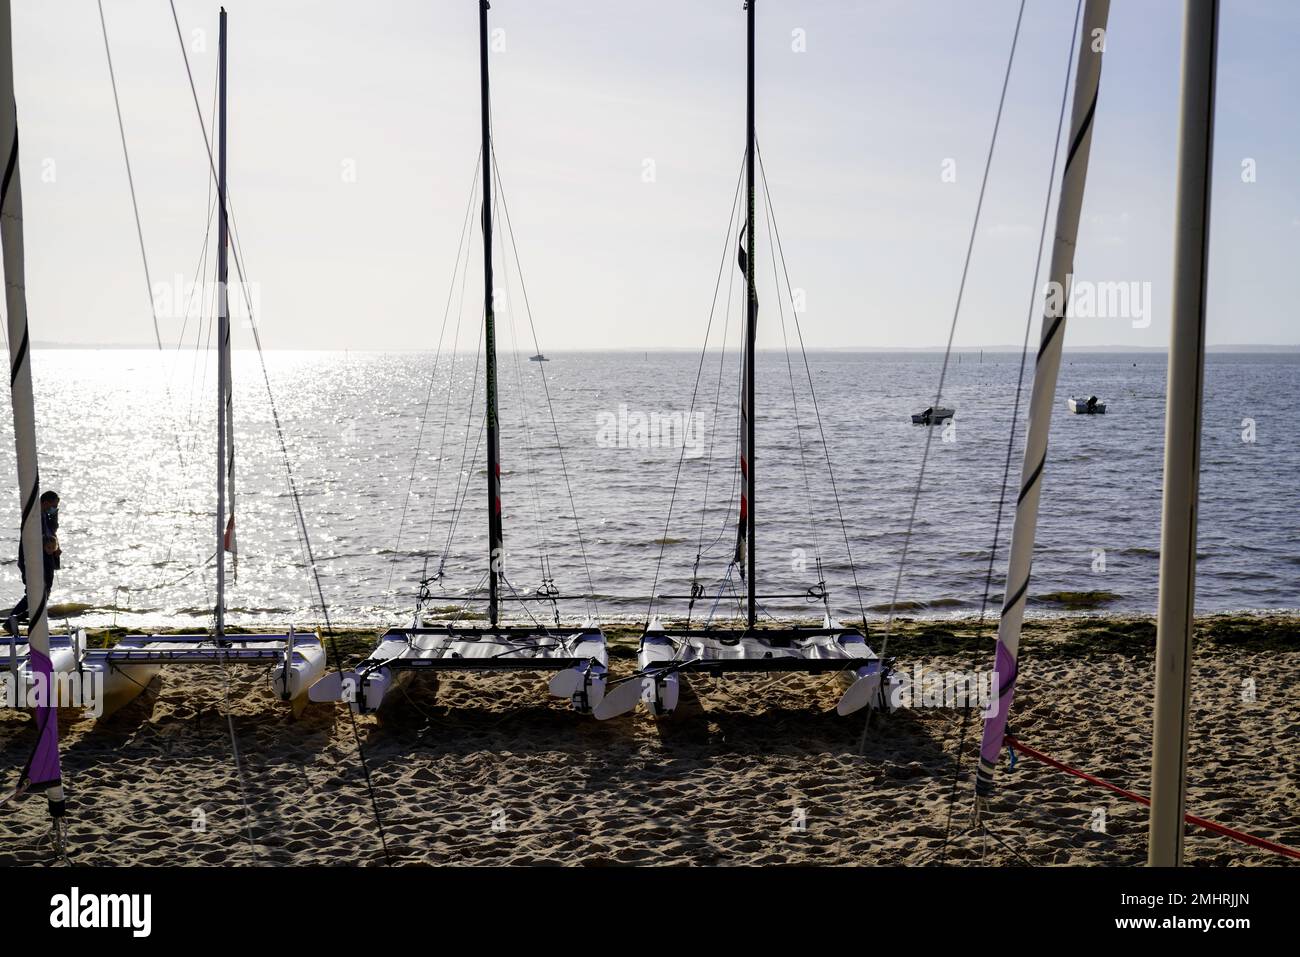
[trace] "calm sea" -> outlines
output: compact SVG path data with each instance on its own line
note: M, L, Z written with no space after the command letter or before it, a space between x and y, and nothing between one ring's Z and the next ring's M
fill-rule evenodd
M686 594L698 556L699 609L735 609L728 566L735 540L738 369L732 357L705 356L692 418L688 415L701 359L697 353L554 353L544 365L508 354L500 367L506 575L520 594L553 579L565 616L581 616L589 575L604 619L644 616L658 566L657 594ZM451 605L479 588L486 566L486 498L481 396L473 356L406 354L275 352L265 358L325 599L335 623L367 624L408 618L419 578L444 570L435 591ZM63 564L52 601L81 608L86 623L202 624L210 619L214 592L215 392L209 353L43 350L34 355L43 483L60 491ZM863 605L877 616L892 595L928 429L911 425L909 415L931 403L942 357L825 352L808 357L820 425L802 363L775 352L760 354L756 466L760 592L798 596L824 578L838 613L857 614L858 601L826 462L830 458ZM1163 355L1067 354L1060 376L1031 590L1039 612L1073 609L1059 593L1087 592L1092 610L1149 613L1156 605L1166 359ZM1204 611L1300 608L1300 355L1211 355L1207 364L1197 604ZM958 410L953 428L933 431L927 469L899 596L919 615L967 614L980 609L995 526L1020 356L963 352L950 366L944 399ZM235 622L317 622L313 587L256 353L235 354L238 574L227 601ZM5 409L0 467L8 493L0 497L0 603L18 598L12 420ZM1069 394L1096 394L1110 405L1106 416L1074 416L1063 408ZM804 598L770 598L762 603L772 614L818 613ZM1012 514L1007 504L991 591L1000 594ZM1014 502L1020 462L1017 440L1008 503Z

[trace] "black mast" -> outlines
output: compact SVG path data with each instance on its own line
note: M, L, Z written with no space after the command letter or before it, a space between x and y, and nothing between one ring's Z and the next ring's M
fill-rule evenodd
M746 434L747 459L746 470L747 522L746 526L748 579L747 602L748 627L753 628L756 624L755 500L755 348L757 317L756 276L755 187L755 0L747 0L747 126L746 159L748 259L747 278L747 315L745 355L745 394L747 411Z
M226 118L227 42L226 11L221 7L219 19L219 113L218 180L219 205L217 269L218 293L218 438L217 472L218 504L216 519L216 577L217 581L216 622L216 636L219 641L224 638L224 612L226 497L227 384L229 377L229 348L230 334L228 292L228 226L226 202L227 182L226 142L227 134Z
M489 560L489 623L496 626L498 620L498 580L503 551L503 538L501 509L495 330L493 302L491 174L492 166L489 86L487 13L490 7L488 0L480 0L480 54L483 206L482 223L484 258L486 408L488 482Z

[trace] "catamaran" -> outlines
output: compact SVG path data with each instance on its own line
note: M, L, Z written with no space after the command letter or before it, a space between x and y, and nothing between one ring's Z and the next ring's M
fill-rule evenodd
M548 691L582 713L589 712L603 701L608 665L605 637L592 618L577 626L562 626L558 609L559 591L547 575L537 591L521 594L505 574L498 397L497 314L493 273L494 175L500 192L492 143L487 0L479 0L479 18L483 291L482 357L487 456L487 622L474 621L463 608L448 617L445 609L436 608L433 587L443 581L442 571L421 580L412 626L388 629L367 659L351 670L327 675L310 689L312 701L346 701L355 713L375 713L391 695L392 690L418 673L467 672L554 672ZM502 605L513 600L526 610L531 602L549 603L555 611L554 622L545 622L527 611L527 621L511 625L502 621ZM425 612L432 609L445 617L426 622ZM531 359L545 361L540 350Z
M325 671L325 655L319 635L290 628L282 633L234 634L226 630L226 555L236 555L234 500L235 456L232 392L231 335L228 294L229 250L230 243L227 192L227 13L220 11L218 82L219 124L216 168L211 171L217 182L218 226L217 273L218 338L216 511L215 515L216 561L215 627L209 634L128 634L110 648L88 648L82 630L54 643L56 670L77 674L82 688L97 687L101 718L112 714L144 692L166 665L216 665L241 664L268 668L272 692L299 714L308 702L307 690ZM19 679L32 683L31 667L16 637L10 640L9 668Z
M832 616L825 581L819 581L801 595L758 595L757 586L755 507L756 471L755 423L756 339L758 309L755 207L758 198L755 189L756 168L761 165L755 130L755 0L746 2L747 128L744 165L746 208L745 220L738 237L738 264L745 283L744 349L742 361L743 383L740 398L740 452L738 466L741 485L735 548L724 579L718 587L719 601L728 589L733 569L746 581L743 628L715 626L712 611L703 626L690 626L689 615L696 602L707 594L704 585L693 575L690 596L657 596L667 599L681 598L690 602L686 626L671 625L652 613L640 641L637 673L612 689L594 714L603 720L631 711L641 702L654 717L671 715L679 703L683 681L690 675L800 673L837 674L847 686L836 708L842 716L864 708L890 710L902 681L889 663L869 647L862 628L844 626ZM760 598L794 597L821 602L826 610L820 626L760 626ZM763 173L763 197L769 229L773 231L771 199ZM808 385L816 408L815 392L805 357ZM798 436L798 401L795 397L796 432ZM780 252L778 231L773 253Z

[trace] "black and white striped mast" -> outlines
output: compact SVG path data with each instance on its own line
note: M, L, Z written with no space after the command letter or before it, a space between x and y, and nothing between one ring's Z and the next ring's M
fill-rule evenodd
M1176 198L1174 286L1168 370L1156 658L1151 800L1149 822L1148 864L1152 866L1182 865L1189 724L1188 720L1195 586L1200 446L1206 326L1206 300L1219 0L1186 0Z
M1110 0L1087 0L1083 14L1069 130L1069 146L1061 183L1046 302L1031 391L1022 471L1009 551L1004 602L999 621L995 665L1000 698L995 711L985 721L976 781L976 794L983 799L992 793L993 776L1002 746L1015 687L1019 642L1030 578L1042 480L1068 310L1076 244L1086 180L1104 50Z
M229 241L227 199L227 13L222 7L219 18L219 128L218 151L218 198L219 202L217 267L218 327L217 509L215 525L216 533L216 637L219 642L224 641L225 609L225 576L226 486L228 423L230 412L230 331L228 289L228 245Z
M43 680L45 701L37 706L38 738L18 786L33 791L45 791L58 836L65 810L58 746L58 722L52 675L44 568L44 554L30 341L25 292L25 264L17 115L14 87L11 6L9 0L0 0L0 146L4 172L0 195L0 240L3 250L12 407L21 516L21 537L26 567L26 590L29 612L29 671Z
M504 548L501 510L499 429L492 257L492 167L488 52L488 0L479 0L482 163L483 204L482 221L484 263L485 329L485 402L488 472L489 570L489 624L496 626L499 615L499 577Z

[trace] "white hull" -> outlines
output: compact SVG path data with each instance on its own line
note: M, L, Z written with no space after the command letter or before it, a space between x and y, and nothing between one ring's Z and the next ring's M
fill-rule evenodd
M828 617L824 630L808 629L769 637L760 632L741 634L726 631L676 634L656 620L647 628L638 653L638 669L641 685L640 703L654 718L666 717L675 711L688 675L693 672L720 674L728 672L768 673L835 672L834 662L845 661L845 668L839 672L841 683L846 689L837 709L843 715L867 707L880 710L893 710L902 678L890 671L882 690L882 664L860 633L831 622ZM848 662L865 662L851 669Z
M1073 397L1067 398L1067 407L1072 413L1079 414L1106 414L1106 404L1102 402L1097 402L1090 408L1086 399L1080 399Z
M550 685L552 694L568 700L574 709L587 714L604 699L609 658L604 637L598 628L538 630L529 628L499 628L433 624L427 627L393 630L384 635L369 657L355 668L325 676L308 691L312 701L347 703L355 714L378 712L394 691L417 673L530 671L557 672Z
M84 632L75 641L69 636L51 636L51 660L54 673L68 675L80 672L83 687L90 688L99 683L97 717L108 717L141 695L166 665L218 665L222 663L272 665L270 680L274 693L299 713L307 701L307 690L324 674L325 654L318 638L313 635L229 635L229 647L221 648L208 636L128 636L109 649L85 649ZM30 690L32 683L26 643L17 643L10 653L7 645L0 654L9 655L8 666ZM286 653L290 639L293 643L285 685Z

